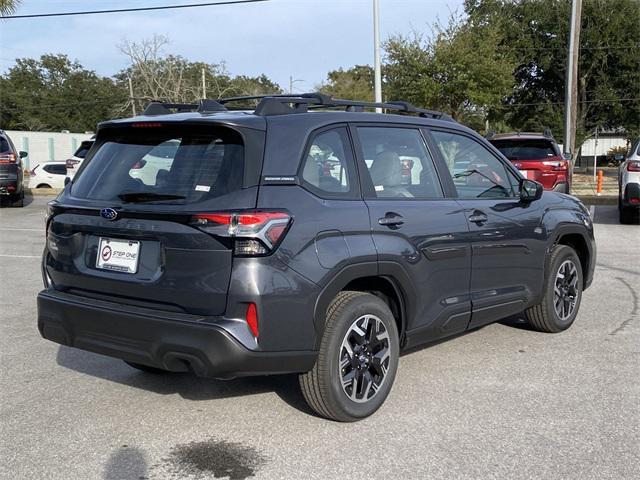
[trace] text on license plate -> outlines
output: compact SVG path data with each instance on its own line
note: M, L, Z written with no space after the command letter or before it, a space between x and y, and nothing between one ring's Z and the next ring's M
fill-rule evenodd
M138 264L140 241L114 239L101 237L99 243L96 267L102 269L128 273L137 273Z

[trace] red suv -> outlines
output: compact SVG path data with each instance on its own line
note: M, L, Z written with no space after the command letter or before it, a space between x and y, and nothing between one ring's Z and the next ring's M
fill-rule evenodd
M543 133L509 133L492 135L487 139L527 178L540 182L546 190L552 190L564 193L570 193L570 178L569 174L570 162L562 154L557 143L549 132Z

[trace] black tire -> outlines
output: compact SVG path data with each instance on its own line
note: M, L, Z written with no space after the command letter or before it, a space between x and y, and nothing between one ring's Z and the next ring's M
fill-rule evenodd
M625 207L622 205L620 206L619 215L619 220L621 224L629 224L634 223L636 211L627 207Z
M168 373L168 371L163 369L158 368L145 365L132 362L125 361L125 363L131 367L146 373L157 374L161 374Z
M50 185L45 183L46 184L41 184L37 185L36 189L45 188L53 188Z
M382 404L390 392L396 373L399 356L399 337L395 320L387 304L379 298L369 293L350 291L343 291L338 294L327 310L326 323L317 361L313 369L299 377L302 393L310 407L321 416L337 421L350 422L362 419L374 413ZM352 351L362 348L362 354L350 357L354 363L367 362L354 367L352 362L341 368L341 358L346 361L344 345L354 334L354 325L362 326L365 320L367 329L362 346L356 345ZM347 371L354 376L353 382L343 388L342 378ZM373 365L383 356L386 370ZM353 398L346 394L350 387ZM370 387L363 392L365 383ZM379 377L374 371L383 372ZM361 395L361 399L351 399Z
M13 207L24 207L24 189L18 196L16 200L13 201L12 206Z
M553 250L549 258L547 274L545 279L544 294L540 303L527 309L525 314L530 325L539 332L557 333L565 330L571 326L575 319L579 310L583 287L583 274L580 261L576 253L570 246L558 245ZM576 280L575 287L569 287L564 291L565 287L562 283L563 279L558 278L560 269L565 266L568 261L575 269ZM556 306L559 298L564 299L565 315L558 313ZM576 299L573 308L570 312L567 304L571 304L572 298ZM556 281L561 283L559 289L560 295L556 296ZM558 308L563 309L562 305Z

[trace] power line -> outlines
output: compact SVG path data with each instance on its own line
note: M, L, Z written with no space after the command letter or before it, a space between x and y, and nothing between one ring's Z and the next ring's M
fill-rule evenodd
M222 0L222 1L191 4L176 5L130 8L122 9L100 10L69 12L35 14L21 15L15 15L0 17L0 19L14 19L37 18L51 17L87 15L111 13L120 13L163 10L187 8L226 5L265 2L271 0Z

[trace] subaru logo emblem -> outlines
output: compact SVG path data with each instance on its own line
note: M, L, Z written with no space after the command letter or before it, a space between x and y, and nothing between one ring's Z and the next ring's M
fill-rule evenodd
M110 208L104 208L100 210L100 215L104 218L111 221L115 220L117 218L118 214L114 209Z

